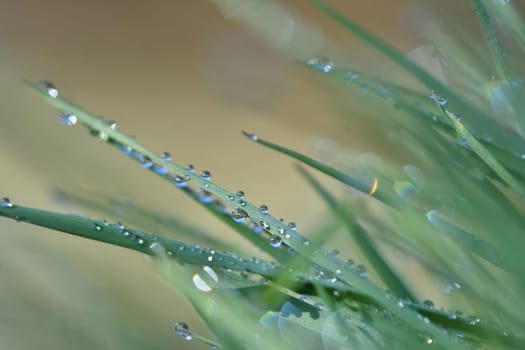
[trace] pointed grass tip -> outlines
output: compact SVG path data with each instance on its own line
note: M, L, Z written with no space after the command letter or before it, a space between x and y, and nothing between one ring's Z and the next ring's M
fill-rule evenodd
M242 134L247 138L250 140L255 141L255 142L258 141L258 136L256 134L245 132L247 131L242 131Z

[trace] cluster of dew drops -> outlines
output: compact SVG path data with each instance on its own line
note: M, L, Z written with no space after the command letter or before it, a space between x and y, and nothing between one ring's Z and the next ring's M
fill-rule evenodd
M161 164L156 164L153 160L146 156L139 153L129 146L123 146L122 151L126 155L139 160L141 167L152 170L162 176L169 176L169 172L167 168ZM237 200L240 207L233 209L231 216L234 221L238 223L248 223L249 215L242 207L246 205L244 191L240 190L233 194L229 194L230 201ZM199 174L200 178L205 181L204 186L198 189L198 197L199 201L206 204L213 203L214 199L211 193L205 189L208 187L207 181L211 180L211 172L208 170L202 170ZM35 85L48 94L47 95L52 98L57 98L59 94L58 90L53 83L46 81L41 81ZM60 116L60 122L67 126L72 126L77 124L79 118L75 115L70 113L62 113ZM176 174L171 178L176 187L182 188L187 187L190 180L190 176ZM264 220L257 223L249 223L249 225L255 233L259 234L266 230L270 233L270 227ZM269 245L275 248L279 248L283 245L283 241L281 237L270 234L269 241ZM161 159L166 163L171 162L171 156L169 152L162 152ZM289 233L285 235L285 227L279 227L277 232L287 238L292 237ZM267 205L264 204L259 207L260 212L265 215L269 212ZM185 169L187 173L194 173L195 169L193 165L189 164ZM287 229L295 231L296 227L295 223L291 222L287 224ZM106 122L114 131L118 125L113 121ZM249 133L249 137L254 141L258 138L254 135ZM99 135L103 140L106 135L100 134ZM222 206L221 209L226 212L226 206ZM309 244L309 240L304 240L305 245Z

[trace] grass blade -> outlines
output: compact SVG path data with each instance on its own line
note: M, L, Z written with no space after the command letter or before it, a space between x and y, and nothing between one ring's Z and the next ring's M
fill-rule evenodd
M297 152L279 145L270 142L260 138L253 134L243 131L242 133L250 140L290 157L299 161L335 179L363 193L368 194L382 202L393 205L395 202L391 196L379 187L377 177L369 183L365 183L361 180L341 172L309 157Z
M390 268L389 264L385 261L373 242L359 223L358 223L353 215L340 206L335 198L311 175L301 166L297 166L298 171L306 180L310 185L344 224L351 235L354 242L367 260L369 264L375 271L386 286L389 289L396 295L403 298L408 298L411 300L417 300L413 294L398 275Z

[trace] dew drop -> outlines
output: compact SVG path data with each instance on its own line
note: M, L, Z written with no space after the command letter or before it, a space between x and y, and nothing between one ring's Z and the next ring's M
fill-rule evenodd
M246 220L248 216L248 215L244 210L237 208L233 210L231 215L233 220L238 223L244 223Z
M203 170L202 172L201 170L200 176L203 180L208 181L211 179L211 172L207 170Z
M296 230L296 224L293 222L291 222L287 224L288 228L294 231Z
M49 81L41 81L36 84L37 87L47 93L48 96L52 98L57 98L59 94L57 89L53 83Z
M242 131L242 134L250 140L254 141L258 141L258 136L252 133L249 133L245 131Z
M267 222L263 221L260 221L259 224L263 229L268 231L270 230L270 226Z
M281 238L277 236L273 235L269 238L269 243L271 247L277 248L281 246L282 242Z
M166 151L161 154L161 156L162 160L166 162L170 162L171 160L171 154L168 152Z
M131 146L127 145L123 145L122 148L122 152L127 156L131 156L133 152L133 148Z
M434 303L430 300L424 300L423 303L423 305L430 309L433 309L434 307Z
M187 186L187 182L185 178L181 176L177 175L174 178L175 187L176 186L180 188L185 187Z
M146 242L141 238L140 238L138 239L137 240L137 244L142 245Z
M154 164L153 169L156 173L163 175L167 175L169 171L168 170L167 168L163 166L158 164Z
M268 214L268 206L263 204L264 205L260 205L259 207L259 211L263 214L265 215Z
M356 272L359 277L364 278L367 276L367 272L365 267L362 265L357 265L356 268Z
M187 164L186 171L190 173L194 173L194 169L195 170L193 165L191 164L189 164L188 166Z
M153 162L150 157L146 156L143 156L140 162L141 167L148 169L152 167L153 166Z
M155 255L162 255L164 254L166 250L164 246L160 243L158 242L153 242L149 247Z
M193 339L193 336L187 324L183 322L177 322L175 325L175 330L177 334L183 338L183 339L188 341Z
M209 292L213 289L208 283L218 283L218 276L214 270L210 267L205 265L202 269L204 272L204 274L196 273L192 276L193 283L198 289L204 292Z
M239 200L239 205L243 207L245 207L247 205L246 201L242 200Z
M255 234L260 234L264 231L263 227L259 225L255 225L252 229Z
M319 71L327 73L333 70L334 68L334 63L326 57L316 57L310 58L307 62L308 65Z
M103 230L103 226L99 223L95 223L94 225L94 229L97 231L101 231Z
M12 208L13 206L13 205L8 197L3 197L0 203L0 207L8 208Z
M245 195L244 191L240 190L238 192L237 190L236 196L237 198L244 199Z
M285 233L285 229L283 227L279 227L278 226L277 231L280 235L283 235Z
M108 125L110 129L115 130L117 129L117 125L116 121L110 120L112 121L108 121L107 124Z
M76 124L78 120L77 116L73 114L63 114L59 116L60 122L64 125L68 126L72 126Z
M228 198L231 202L232 201L236 198L231 194L228 194Z
M211 203L212 201L212 194L208 191L200 189L199 196L199 201L203 203Z
M441 97L437 99L437 103L441 106L443 106L447 104L447 99L445 97Z
M319 311L323 311L325 308L325 307L322 303L318 302L317 302L315 303L314 303L313 307Z

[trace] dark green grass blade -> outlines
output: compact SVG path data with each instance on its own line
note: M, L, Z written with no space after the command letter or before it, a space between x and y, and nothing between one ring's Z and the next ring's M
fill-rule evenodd
M5 217L62 232L130 249L154 256L159 254L160 249L169 256L171 251L171 256L177 260L191 264L216 266L236 270L248 270L266 277L274 277L278 275L279 268L274 264L261 261L241 258L227 253L213 252L209 249L202 248L192 244L185 243L153 234L131 229L120 225L111 225L106 222L89 219L84 217L53 212L16 205L6 206L0 206L0 215ZM215 258L211 261L207 258L211 255Z
M365 194L370 194L372 189L373 183L365 183L359 179L343 173L335 169L300 153L276 144L267 141L244 131L242 133L250 140L297 160L343 183ZM396 203L396 202L391 195L383 190L379 187L373 193L373 197L384 203L392 205Z
M411 291L397 274L389 266L375 246L375 245L365 231L352 214L342 208L334 197L311 175L302 167L298 164L297 168L299 172L306 180L309 184L326 203L336 214L339 219L344 223L352 237L354 242L383 282L393 293L400 297L407 298L411 300L417 300Z

